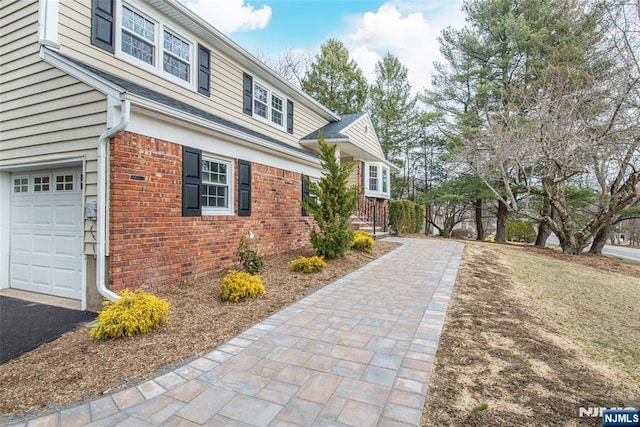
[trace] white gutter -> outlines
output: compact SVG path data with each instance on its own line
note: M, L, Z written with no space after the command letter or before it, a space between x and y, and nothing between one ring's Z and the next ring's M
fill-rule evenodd
M129 100L123 99L121 101L120 122L107 130L101 134L98 140L97 169L97 219L96 274L96 286L99 293L106 298L114 302L121 297L107 288L106 281L106 241L107 221L106 217L107 211L107 178L106 155L106 145L112 136L125 129L129 122L130 116L130 104Z

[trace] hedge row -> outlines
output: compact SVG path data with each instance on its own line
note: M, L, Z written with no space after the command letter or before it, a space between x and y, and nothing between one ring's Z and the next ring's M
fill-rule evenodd
M389 204L389 220L391 227L396 234L409 233L416 233L421 231L424 221L424 207L409 200L391 200Z

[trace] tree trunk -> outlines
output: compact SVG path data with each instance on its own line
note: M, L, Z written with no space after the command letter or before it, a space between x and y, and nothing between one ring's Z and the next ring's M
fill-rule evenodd
M495 241L503 243L506 242L506 223L508 215L508 208L506 204L499 200L498 203L498 207L496 227L496 232Z
M589 250L589 253L597 255L601 255L606 242L609 235L609 227L603 227L598 231L594 237L593 241Z
M534 246L539 248L543 248L546 246L546 242L548 238L552 232L548 224L543 219L539 225L538 232ZM543 214L549 216L553 221L554 217L554 210L549 206L545 206L548 210Z
M477 234L476 240L482 241L485 237L485 232L483 224L483 199L476 199L475 204L475 218Z

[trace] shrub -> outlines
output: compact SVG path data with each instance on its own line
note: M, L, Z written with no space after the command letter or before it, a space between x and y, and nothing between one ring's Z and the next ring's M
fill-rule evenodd
M296 272L300 272L306 274L320 272L326 267L326 263L321 257L317 256L307 257L302 256L292 261L291 262L291 270Z
M409 233L416 233L421 230L424 219L424 207L409 200L392 200L389 204L389 221L393 229L396 234Z
M505 229L506 239L510 241L514 241L530 243L534 242L536 238L536 233L535 229L532 224L527 221L523 220L518 221L516 220L507 220Z
M257 298L265 293L265 289L262 283L259 275L253 275L247 272L242 272L230 271L224 278L220 284L221 298L224 301L236 302L246 298Z
M353 249L371 252L373 249L374 243L374 239L365 231L359 230L354 232L353 240L351 246Z
M130 337L135 335L148 333L163 324L167 324L170 311L170 305L168 301L141 290L135 291L124 290L118 294L122 297L117 300L103 302L103 309L98 315L96 327L90 329L89 333L92 338L102 340L121 337Z
M236 256L240 259L240 261L243 266L243 271L253 275L257 275L263 270L264 266L264 256L259 254L256 250L251 249L247 240L243 235L240 240L239 246L236 252Z
M320 135L318 140L322 168L324 169L322 178L317 182L304 181L308 184L309 196L303 198L302 205L307 214L313 215L316 225L310 234L310 240L318 255L327 259L333 259L343 256L350 248L353 237L351 227L350 217L355 212L359 196L358 186L349 186L349 180L355 166L353 162L341 166L336 156L336 145L328 145Z

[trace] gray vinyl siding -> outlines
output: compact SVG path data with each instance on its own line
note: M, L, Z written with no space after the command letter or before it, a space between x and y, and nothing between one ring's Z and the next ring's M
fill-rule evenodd
M2 98L0 105L0 118L2 125L0 132L0 166L25 165L31 163L43 163L74 158L83 158L85 162L85 201L96 201L97 187L97 149L98 136L106 129L107 109L106 96L45 63L39 58L38 29L38 0L21 0L16 2L3 2L0 11L0 24L3 28L0 43L2 51L0 66L0 91ZM85 253L92 254L94 249L94 240L89 230L93 223L87 222L85 226Z
M153 72L128 60L126 54L118 53L117 46L115 56L90 44L91 6L90 1L80 0L68 0L60 3L59 39L61 47L60 53L86 63L99 65L105 71L129 80L248 128L290 144L299 147L299 141L302 137L327 124L325 120L297 101L294 108L294 135L288 134L285 128L277 128L243 113L242 109L243 93L243 72L247 72L259 81L269 86L277 92L279 88L274 86L249 70L245 70L215 48L206 44L202 44L211 51L211 94L209 98L198 93L195 87L188 88L166 77L159 71ZM153 10L155 16L189 39L201 43L194 35L174 24L157 10Z

